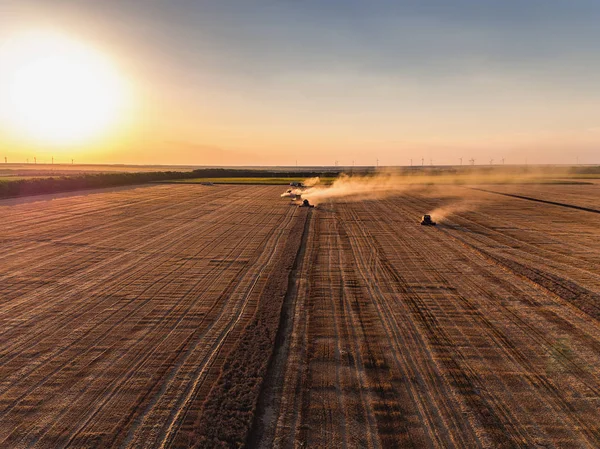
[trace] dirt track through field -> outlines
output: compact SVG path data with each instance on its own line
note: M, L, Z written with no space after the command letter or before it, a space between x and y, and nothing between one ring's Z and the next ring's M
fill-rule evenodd
M491 192L513 195L541 201L577 207L594 211L600 211L600 184L587 183L585 184L512 184L498 185L478 186L475 188L481 188Z
M571 204L564 202L553 201L537 197L525 196L521 194L500 192L488 189L476 188L473 187L474 190L478 190L483 192L492 193L496 193L500 195L532 201L553 205L575 209L588 212L596 213L600 213L600 209L581 206L582 205ZM579 201L579 197L574 200Z

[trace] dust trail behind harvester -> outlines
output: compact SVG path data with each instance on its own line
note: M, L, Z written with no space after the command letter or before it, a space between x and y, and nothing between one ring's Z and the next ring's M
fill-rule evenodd
M308 189L302 192L302 197L309 200L313 204L317 205L323 202L340 200L347 201L359 201L379 199L391 196L412 187L403 181L403 177L390 173L384 173L371 176L352 176L342 175L334 181L331 185L326 187L316 186Z
M295 199L300 196L301 196L302 192L302 190L297 188L293 188L289 189L280 195L283 198L288 198Z
M318 177L314 177L306 179L302 182L303 185L307 187L313 187L319 184L320 184L320 177L316 176Z
M447 204L438 207L426 213L432 216L432 220L442 223L446 222L449 216L456 213L473 211L480 207L481 202L470 198L456 198Z
M404 193L414 193L428 198L445 199L448 203L431 211L426 208L422 212L431 215L433 219L443 223L450 214L469 211L477 209L481 202L477 199L481 194L450 185L443 188L434 183L425 182L421 179L417 182L395 174L386 173L373 176L352 177L343 175L334 182L331 186L308 189L301 193L302 198L308 200L312 204L317 205L324 202L334 202L339 201L354 202L383 199Z
M326 202L353 202L382 199L407 192L413 192L426 197L447 200L448 204L422 212L432 215L433 219L442 221L452 213L476 210L483 201L490 201L491 198L461 187L482 184L512 184L538 182L558 176L556 172L547 172L542 169L524 169L516 167L511 169L483 170L435 172L431 171L419 172L381 171L371 175L351 176L343 174L328 186L319 185L319 178L311 178L304 181L305 188L289 190L281 196L286 197L307 199L310 203L316 205Z
M305 191L304 188L317 186L320 182L320 177L313 177L304 180L300 185L304 187L293 187L289 189L285 192L280 195L283 198L290 198L293 200L299 199Z

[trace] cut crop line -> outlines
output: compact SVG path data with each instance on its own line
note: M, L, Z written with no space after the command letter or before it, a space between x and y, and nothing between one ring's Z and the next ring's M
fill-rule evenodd
M600 210L566 203L558 202L525 196L521 195L499 192L480 188L468 187L469 189L474 190L490 193L527 200L537 202L558 206L575 209L588 212L596 213L600 213Z

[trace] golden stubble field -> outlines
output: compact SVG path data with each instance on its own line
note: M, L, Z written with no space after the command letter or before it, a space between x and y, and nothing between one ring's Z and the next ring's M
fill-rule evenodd
M477 191L476 205L454 207L458 193L412 191L378 200L325 202L314 209L296 208L280 197L281 186L248 186L163 185L60 197L49 201L0 202L0 447L203 447L228 446L273 447L598 447L600 436L600 214L501 194L507 193L587 208L597 204L597 185L484 187L499 193ZM437 210L445 212L437 227L420 227L419 215Z

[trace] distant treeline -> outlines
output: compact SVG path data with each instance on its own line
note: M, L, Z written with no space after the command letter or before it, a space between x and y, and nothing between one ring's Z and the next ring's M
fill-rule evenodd
M193 178L197 176L189 172L139 172L137 173L112 173L90 174L81 174L69 176L65 176L42 178L23 178L12 180L0 180L0 198L7 198L34 195L47 194L71 191L142 184L150 182L177 179Z
M0 179L0 198L5 198L111 187L123 186L182 179L207 178L285 178L336 177L344 170L326 168L319 170L294 170L286 171L282 170L256 169L211 168L187 171L138 172L65 174L58 176L49 172L45 178L40 172L39 177L10 178ZM399 167L395 169L398 173L409 174L425 174L429 175L470 172L506 171L527 173L531 170L557 174L563 173L568 174L591 175L600 173L600 166L563 167L559 166L539 167L515 166L477 167ZM375 171L372 167L359 167L355 169L346 169L347 174L369 174Z
M572 170L573 173L578 174L600 174L600 166L577 166L579 167L574 167Z
M89 173L57 176L22 178L0 180L0 198L7 198L82 190L133 185L161 181L198 178L228 178L271 177L275 178L282 177L294 177L305 178L325 175L330 176L338 174L337 172L293 172L241 169L223 169L213 168L182 172L175 171L157 172L109 173Z
M340 175L341 170L305 171L282 171L278 171L255 169L240 169L218 168L209 168L205 169L198 169L191 172L194 178L308 178L320 176L329 177Z

